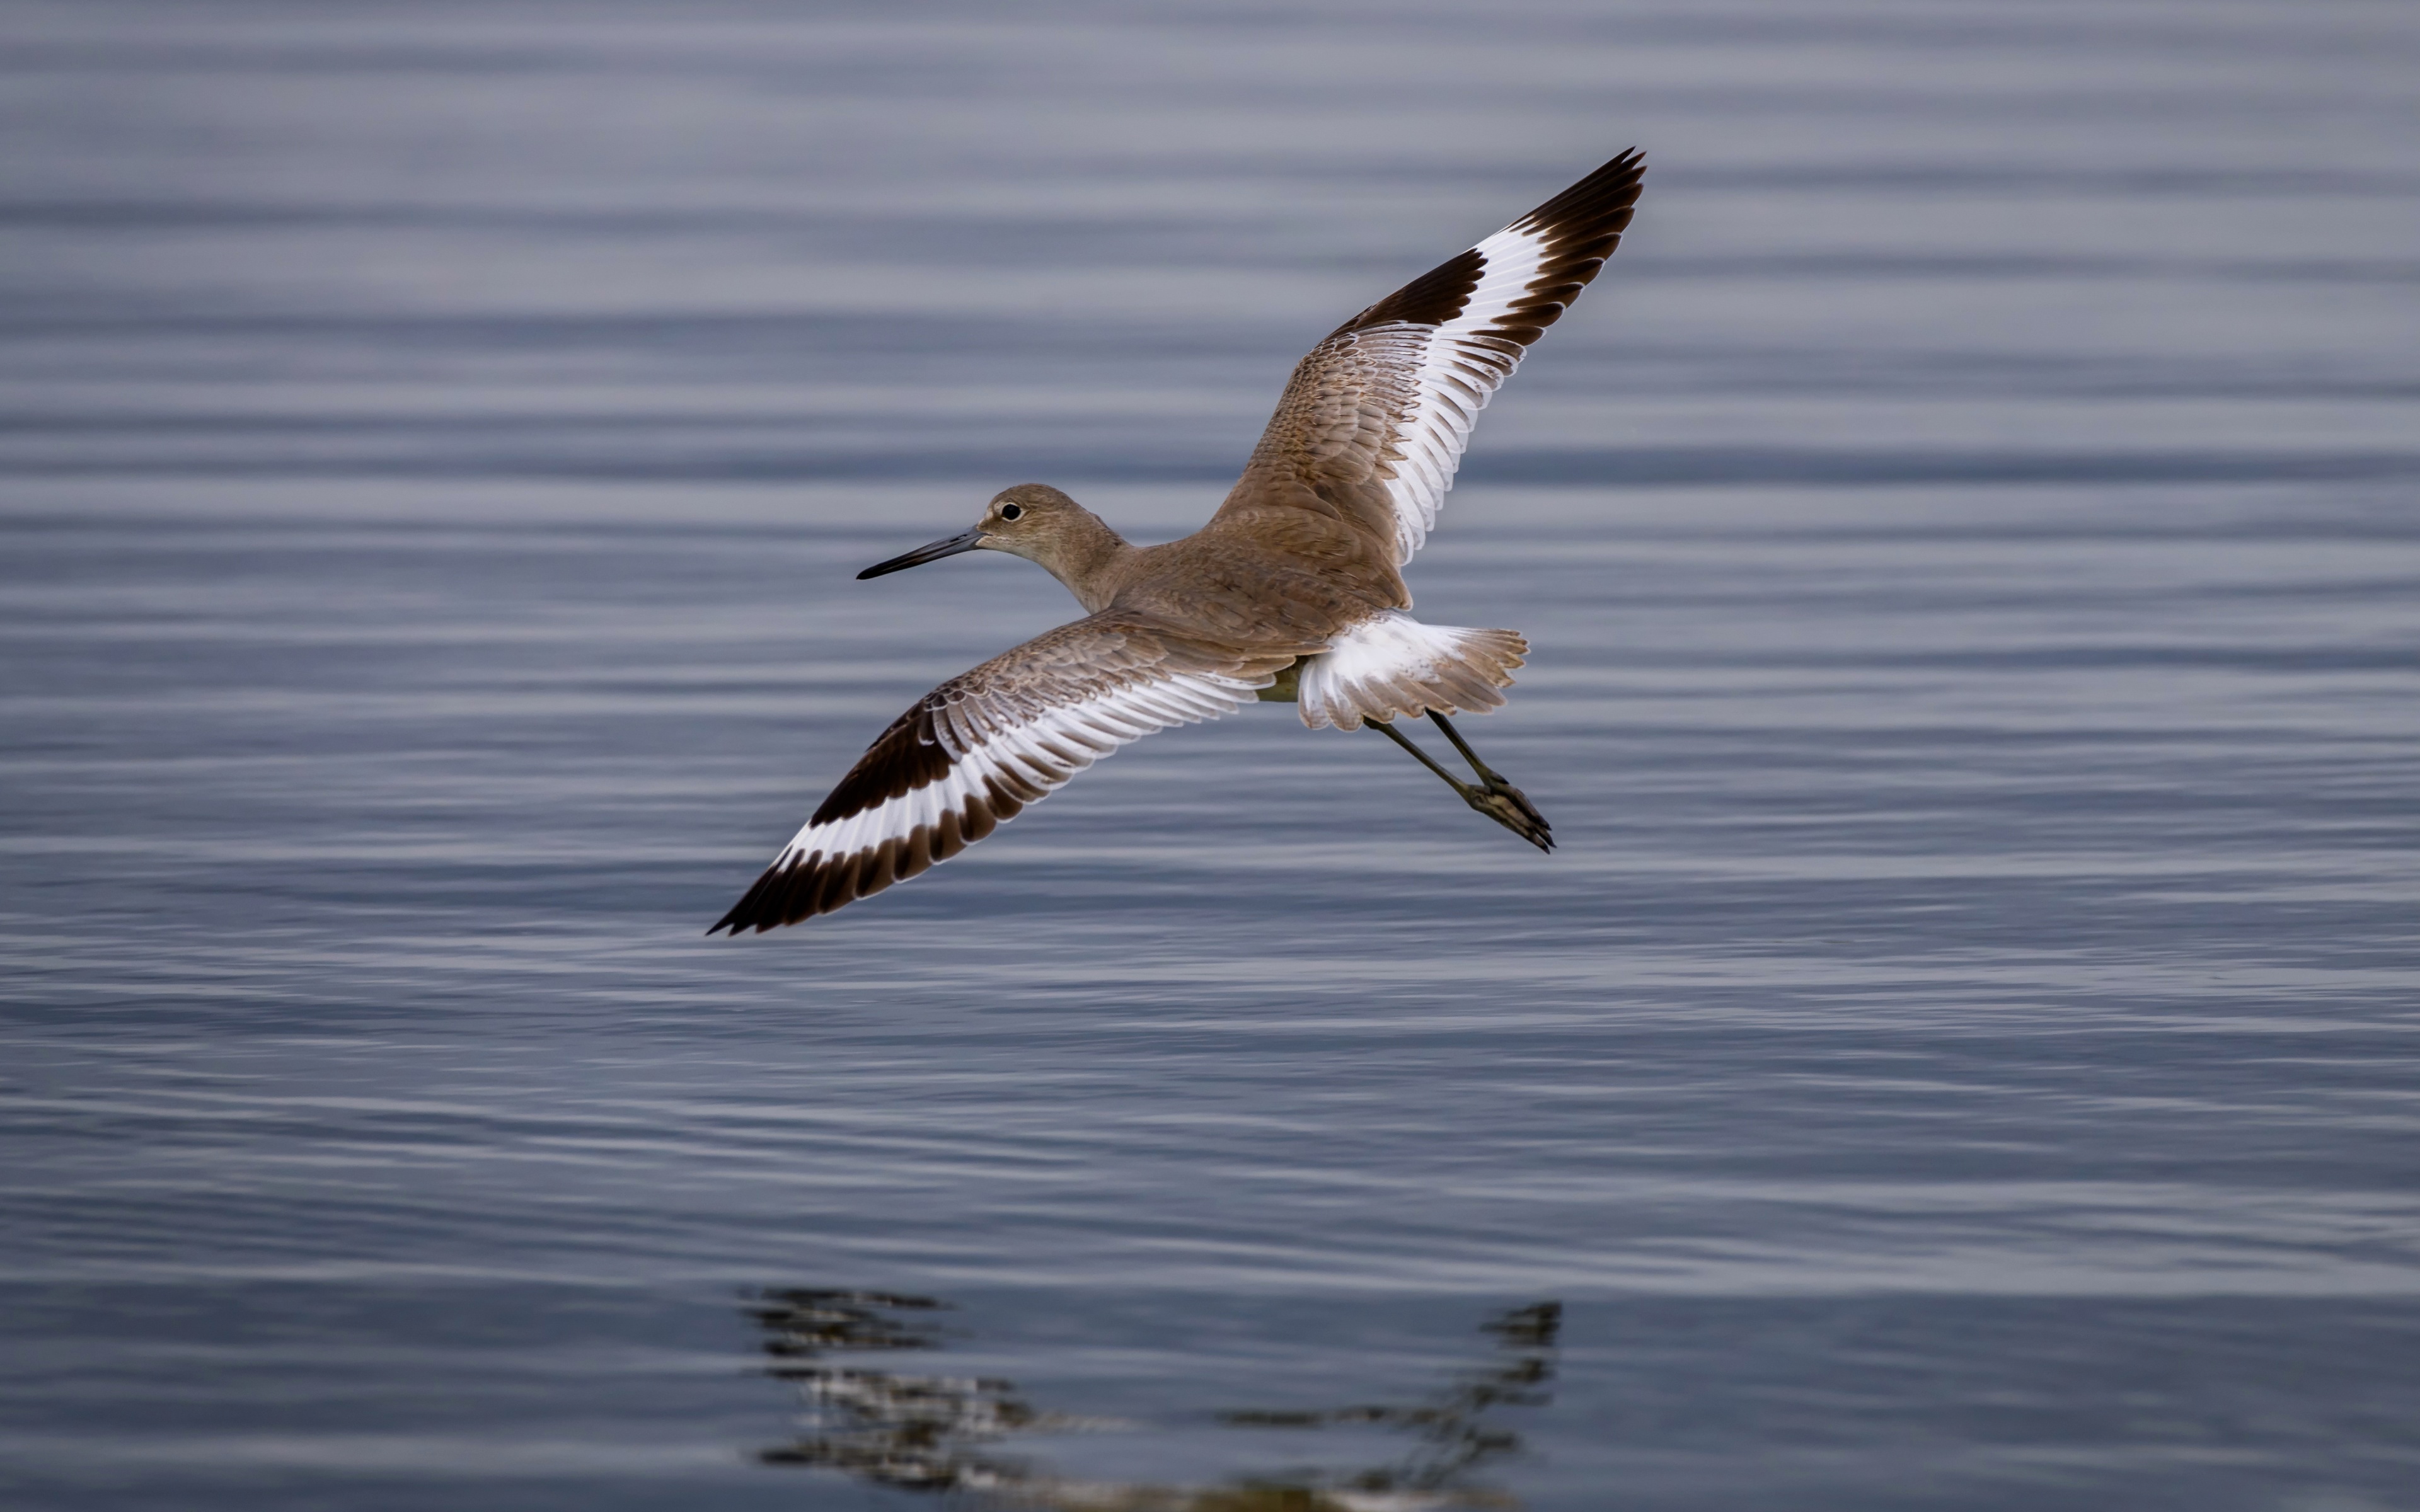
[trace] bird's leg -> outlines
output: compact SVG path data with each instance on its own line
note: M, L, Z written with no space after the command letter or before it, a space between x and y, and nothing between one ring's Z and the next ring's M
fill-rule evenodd
M1481 808L1544 850L1552 850L1551 827L1543 815L1519 789L1514 787L1483 762L1441 711L1431 709L1427 715L1462 755L1481 779L1482 792L1492 800L1501 800L1499 806ZM1507 805L1519 821L1499 810ZM1482 807L1475 799L1472 807Z
M1452 788L1472 809L1504 825L1544 851L1553 850L1552 831L1544 817L1518 789L1512 787L1484 764L1446 720L1433 710L1428 713L1482 779L1478 787L1460 780L1387 720L1369 720L1369 725L1395 742Z

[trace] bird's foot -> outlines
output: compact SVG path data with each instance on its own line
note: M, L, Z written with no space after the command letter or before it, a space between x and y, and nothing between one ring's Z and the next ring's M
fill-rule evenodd
M1429 710L1430 720L1449 738L1481 780L1476 789L1450 777L1437 767L1470 807L1507 827L1544 851L1551 852L1554 846L1549 824L1527 796L1484 762L1442 711Z
M1554 843L1549 823L1524 794L1493 772L1482 770L1481 787L1456 783L1457 789L1469 807L1517 834L1543 851L1552 852Z
M1544 852L1554 849L1549 824L1525 795L1482 763L1444 717L1431 711L1431 717L1460 750L1481 780L1480 786L1467 783L1450 772L1386 719L1371 719L1367 725L1391 740L1450 786L1470 808L1516 833Z

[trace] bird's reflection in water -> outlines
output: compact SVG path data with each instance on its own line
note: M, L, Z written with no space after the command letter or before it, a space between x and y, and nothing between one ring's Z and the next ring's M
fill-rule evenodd
M1544 1404L1554 1369L1561 1305L1549 1301L1504 1313L1483 1326L1498 1346L1496 1357L1408 1403L1350 1406L1310 1412L1231 1411L1217 1421L1238 1428L1314 1430L1333 1427L1376 1427L1411 1441L1386 1463L1352 1470L1193 1488L1067 1479L1001 1451L1002 1443L1020 1434L1113 1428L1120 1425L1052 1412L1030 1403L1011 1381L900 1372L829 1362L830 1356L939 1349L934 1315L946 1305L933 1299L874 1292L786 1288L752 1296L747 1309L764 1331L771 1374L798 1384L807 1410L803 1437L760 1453L767 1464L815 1466L903 1490L976 1492L1009 1504L1079 1512L1413 1512L1419 1508L1516 1506L1512 1497L1470 1484L1474 1469L1521 1448L1519 1437L1488 1420L1497 1408Z

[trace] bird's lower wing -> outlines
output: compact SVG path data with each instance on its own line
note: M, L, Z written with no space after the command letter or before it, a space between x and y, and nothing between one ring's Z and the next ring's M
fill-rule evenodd
M1300 362L1242 477L1219 513L1232 523L1268 509L1306 508L1348 521L1403 565L1421 547L1450 485L1480 409L1514 371L1525 353L1576 299L1616 247L1641 190L1643 157L1625 152L1526 216L1348 320Z
M709 932L765 931L827 913L917 874L958 853L1120 747L1155 731L1224 715L1254 698L1295 653L1250 655L1202 644L1144 617L1111 611L1059 627L935 688L899 718L874 743L741 900Z

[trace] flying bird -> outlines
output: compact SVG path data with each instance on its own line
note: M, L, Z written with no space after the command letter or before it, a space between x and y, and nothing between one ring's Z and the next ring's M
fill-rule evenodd
M1596 274L1632 218L1644 170L1636 150L1617 158L1520 219L1345 321L1300 361L1240 479L1206 525L1182 540L1139 548L1058 488L1028 483L1001 491L972 528L864 569L865 579L974 550L1003 551L1039 563L1072 592L1085 614L936 687L884 731L745 894L709 932L765 931L834 911L952 857L1121 746L1158 730L1225 715L1253 701L1295 702L1308 728L1373 729L1410 752L1477 810L1544 851L1553 848L1551 826L1528 797L1482 762L1448 716L1497 709L1529 647L1515 631L1422 625L1400 572L1426 539L1481 409ZM1396 721L1427 717L1470 766L1466 782L1399 731Z

